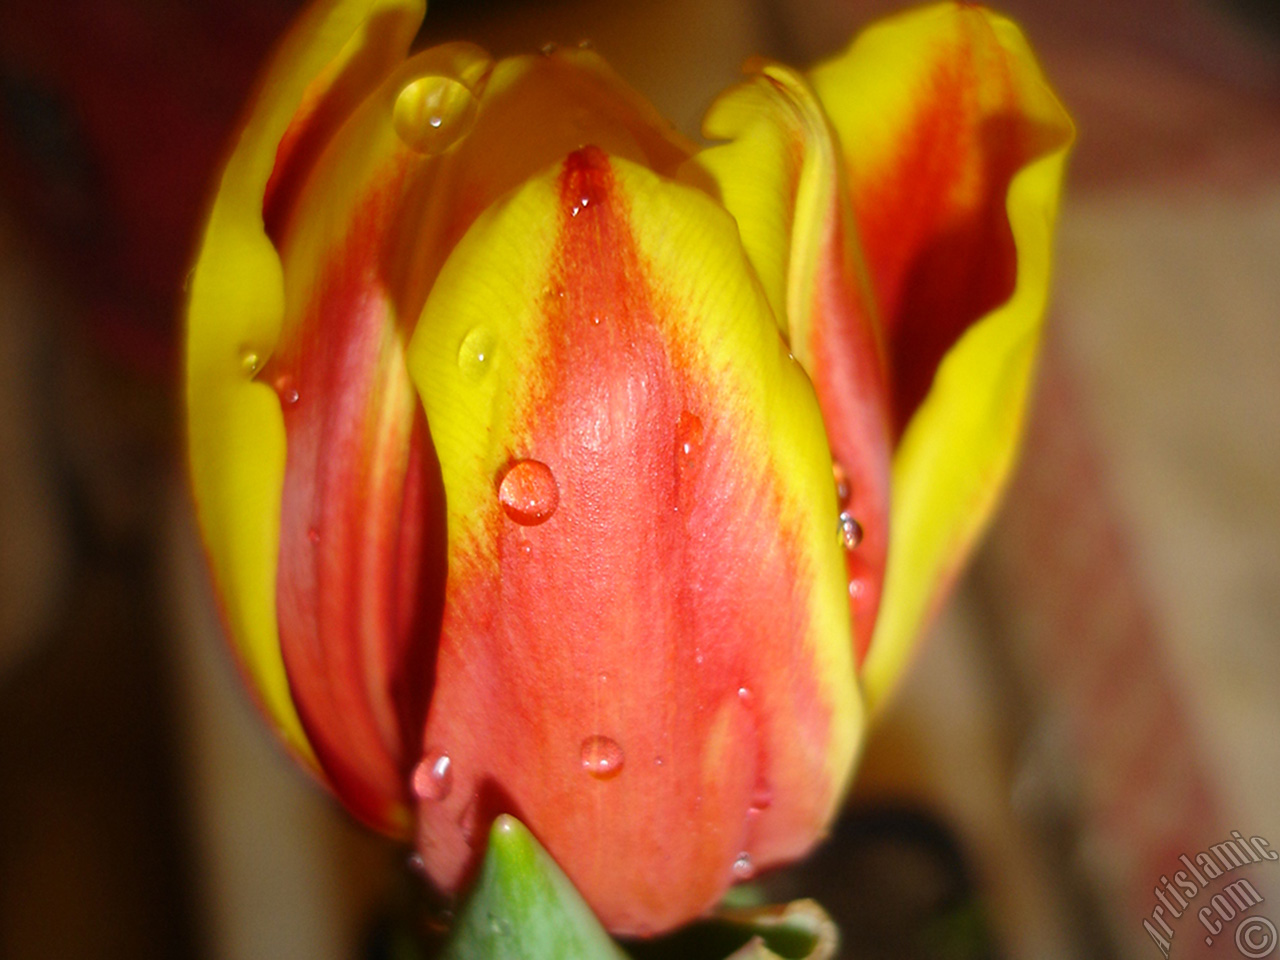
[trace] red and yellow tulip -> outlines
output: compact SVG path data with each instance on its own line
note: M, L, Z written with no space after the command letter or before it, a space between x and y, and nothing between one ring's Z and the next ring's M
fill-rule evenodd
M466 43L406 53L424 11L416 0L324 0L305 12L269 63L222 177L190 288L187 376L191 466L200 521L235 649L264 710L292 750L367 824L415 840L429 876L447 890L465 883L490 820L508 811L529 825L611 930L645 934L670 928L711 907L734 880L801 855L820 838L846 790L868 707L883 699L941 591L988 517L1014 456L1045 304L1051 232L1070 125L1014 25L979 8L944 4L873 27L839 57L808 74L760 61L710 109L705 150L679 137L588 49L496 61Z

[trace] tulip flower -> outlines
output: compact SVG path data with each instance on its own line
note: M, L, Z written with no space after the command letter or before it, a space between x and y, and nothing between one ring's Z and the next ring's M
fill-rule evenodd
M867 712L891 687L921 626L988 516L1014 456L1045 303L1051 230L1070 125L1012 23L967 4L925 8L879 25L809 75L761 60L709 110L705 149L677 135L591 51L577 48L497 61L466 43L407 53L423 12L416 0L326 0L305 11L268 65L223 173L191 285L187 363L190 458L199 518L235 651L264 711L293 752L365 823L414 841L428 876L455 891L473 874L488 824L505 812L526 823L613 932L652 935L707 911L734 881L804 854L822 835L846 792Z

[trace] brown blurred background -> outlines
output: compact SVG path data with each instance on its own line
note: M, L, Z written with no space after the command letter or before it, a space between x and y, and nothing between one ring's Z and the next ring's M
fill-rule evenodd
M816 894L843 922L849 957L1149 957L1157 949L1143 929L1160 877L1236 829L1280 843L1280 177L1280 5L1273 0L1009 0L1081 129L1061 225L1049 343L1025 460L1000 520L870 743L849 816L814 862L765 882L774 896ZM192 527L181 464L177 315L207 185L257 64L296 8L290 0L0 0L0 405L0 958L348 958L385 955L377 935L407 902L404 853L360 831L283 759L237 687L219 632ZM422 42L474 38L501 54L587 38L687 133L747 55L761 52L801 65L835 52L862 22L903 5L889 0L662 0L651 2L443 2L429 12ZM1193 915L1176 922L1173 955L1234 954L1230 941L1209 948ZM1268 901L1280 902L1280 863L1243 870Z

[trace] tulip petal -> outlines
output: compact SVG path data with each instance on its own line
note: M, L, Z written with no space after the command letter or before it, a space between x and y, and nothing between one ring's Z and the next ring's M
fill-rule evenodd
M788 355L728 218L707 196L588 146L484 213L462 240L437 278L410 348L410 369L424 398L448 496L449 574L436 684L423 743L439 777L420 790L419 843L428 871L443 886L455 889L474 866L473 841L498 812L515 814L536 834L610 929L652 934L708 909L735 878L808 849L832 814L845 786L861 728L828 449L812 387Z
M186 367L190 467L198 516L235 650L264 708L294 754L309 764L314 762L290 695L278 642L275 595L280 499L284 470L284 431L279 403L270 388L251 379L276 342L283 312L283 284L279 259L263 227L263 202L282 138L305 102L319 103L324 87L307 87L312 78L325 73L341 88L361 86L403 55L388 42L366 47L367 26L376 20L386 28L380 36L410 37L421 16L421 3L414 0L336 0L311 7L282 41L262 81L224 171L190 282Z
M751 79L720 96L704 120L704 136L730 141L702 152L694 162L712 175L726 208L735 216L747 251L795 355L814 383L835 458L842 505L861 541L845 558L856 656L860 665L871 641L884 574L889 535L889 464L891 443L887 384L878 324L845 182L842 157L824 113L803 77L781 64L757 61L747 65Z
M449 44L423 52L398 67L355 108L310 163L289 214L272 228L285 273L285 313L280 338L260 377L275 387L284 415L287 457L283 489L278 577L280 641L294 704L329 783L355 815L384 832L406 836L410 828L409 786L431 689L444 575L443 494L425 417L404 363L405 345L430 283L443 260L456 206L449 197L459 145L474 125L478 99L493 65L484 52L468 44Z
M578 144L585 115L593 132L644 160L675 164L687 155L660 135L595 55L517 58L495 65L475 46L450 44L420 53L401 66L351 114L312 160L287 216L272 231L284 263L286 292L285 330L261 377L275 384L285 410L287 452L279 575L281 644L295 704L328 780L353 813L371 825L395 835L407 831L411 767L419 758L424 711L432 688L440 590L443 585L443 500L426 422L404 365L403 346L446 254L480 209L530 175L532 161L544 165ZM506 149L514 135L524 144L520 152Z
M901 15L864 32L844 55L814 70L811 78L842 142L854 207L888 347L896 424L902 435L893 462L892 542L879 618L863 677L869 701L881 701L908 657L911 642L990 515L1014 459L1047 297L1051 238L1065 158L1073 133L1069 119L1049 88L1017 26L976 6L947 4Z

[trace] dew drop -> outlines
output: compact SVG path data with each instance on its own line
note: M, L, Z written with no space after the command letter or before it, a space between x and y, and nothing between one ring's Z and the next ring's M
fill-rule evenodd
M678 419L676 433L676 450L678 463L686 463L691 461L701 447L704 437L704 429L700 418L686 410L681 413Z
M413 793L419 800L439 802L447 798L453 786L453 776L451 760L447 754L441 751L433 750L426 755L414 769L411 782Z
M293 377L288 374L283 374L276 378L274 386L282 404L287 407L296 405L301 398Z
M467 333L460 345L457 359L459 368L472 380L480 380L493 368L494 348L493 334L485 327L475 327Z
M773 800L773 790L767 782L762 781L757 784L753 790L750 801L751 810L762 811L769 808L772 804Z
M610 738L598 734L585 739L581 746L581 764L583 769L594 778L602 780L611 779L619 773L624 763L624 754L618 743Z
M863 538L863 530L860 524L848 511L841 513L839 517L839 531L842 542L846 550L853 550L860 544Z
M852 579L848 585L848 591L851 599L857 599L863 594L864 586L862 579Z
M555 42L548 42L541 46L540 51L543 56L550 56L556 53L558 46Z
M409 855L407 859L407 866L410 871L417 875L422 876L426 875L426 870L425 861L421 854L415 852Z
M510 467L502 477L499 486L499 498L503 508L509 518L524 526L538 525L549 519L556 511L559 501L558 485L550 468L540 461L526 459L518 461Z
M752 691L746 686L740 686L737 691L737 695L740 701L744 703L749 703L752 698Z
M256 375L261 366L261 358L257 352L248 348L243 348L240 353L240 364L242 372L248 377L252 377Z
M833 465L833 476L839 505L842 510L848 505L851 494L851 488L849 479L845 470L837 461Z
M319 530L313 526L307 530L307 540L313 545L317 545L320 543L321 537Z
M452 78L440 76L425 76L412 81L405 85L397 96L392 113L392 123L398 137L410 148L423 154L437 154L446 150L469 131L474 122L476 111L476 102L470 90L462 83Z
M590 205L590 196L584 195L579 198L576 204L571 207L571 217L577 217L579 213Z
M583 38L579 41L577 45L579 49L587 49L585 50L593 49L593 44L591 40Z
M499 937L509 936L513 930L510 920L490 914L490 930L493 935Z
M755 870L752 860L748 852L742 851L733 862L732 869L733 876L739 880L747 880L754 876Z
M701 419L690 411L686 410L681 412L677 422L675 439L676 511L687 514L695 505L694 495L697 486L693 480L698 467L705 434L704 427Z

